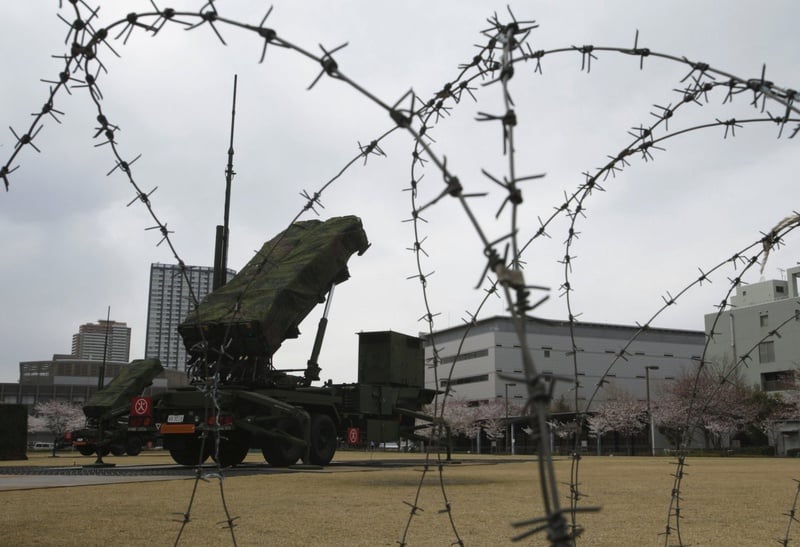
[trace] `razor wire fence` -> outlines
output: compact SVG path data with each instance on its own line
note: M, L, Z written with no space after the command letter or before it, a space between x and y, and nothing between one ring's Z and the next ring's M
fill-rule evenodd
M319 46L321 54L287 39L266 24L273 10L269 9L258 25L227 19L210 0L197 11L177 11L152 4L153 11L132 14L105 27L99 25L99 11L80 0L70 1L76 19L61 18L68 28L69 53L63 55L64 69L53 81L44 105L26 130L10 129L17 143L0 171L7 190L19 167L18 158L27 147L40 151L35 142L45 121L65 114L54 106L59 93L84 87L97 111L96 146L110 148L115 165L106 174L121 172L136 194L132 201L143 203L161 238L156 245L166 243L186 278L186 269L172 241L167 223L159 218L152 203L153 190L146 191L133 177L133 166L142 156L130 157L119 148L119 127L103 108L99 80L106 67L98 58L104 50L119 55L109 41L121 40L124 46L134 33L158 34L169 25L191 30L206 29L225 45L224 29L250 32L261 40L259 63L274 50L287 50L319 65L319 72L307 88L312 89L325 77L342 82L386 114L394 126L365 145L358 143L358 154L316 191L301 191L305 202L290 224L309 212L318 214L324 193L349 169L383 152L381 142L396 133L408 133L413 144L410 191L414 257L425 310L420 320L426 324L432 355L432 366L437 386L439 359L436 343L436 303L427 281L432 274L426 249L425 216L441 203L453 199L464 214L466 224L481 245L483 270L478 277L484 296L465 321L473 325L489 297L501 296L516 327L525 376L505 378L527 385L529 421L538 442L538 479L546 515L516 524L527 529L514 538L520 540L543 531L552 545L573 545L581 531L577 515L595 508L580 506L578 436L569 488L569 509L562 508L547 435L551 388L537 368L527 344L526 315L548 298L548 288L527 283L524 266L525 251L555 229L555 220L568 219L563 258L564 281L559 290L566 304L570 329L573 333L579 317L572 300L576 285L572 279L579 224L586 216L587 202L637 157L649 163L668 140L690 132L721 128L724 138L735 136L735 129L758 123L776 125L778 137L794 137L800 127L794 91L767 80L765 69L758 78L744 79L687 58L658 53L639 46L638 32L632 47L573 46L548 50L534 50L528 39L538 26L534 21L518 21L510 9L503 17L491 16L478 53L459 67L459 73L426 101L409 89L394 101L384 101L344 74L334 56L347 44L334 47ZM551 216L532 229L519 216L524 190L543 174L518 174L514 131L520 121L514 107L514 83L523 70L541 74L544 58L562 54L579 56L580 70L589 72L601 53L636 57L642 70L646 58L657 58L688 67L675 99L648 112L656 120L631 129L632 141L593 173L586 171L577 189L554 207ZM498 89L504 111L478 113L477 122L487 125L500 124L507 172L501 175L484 170L483 175L503 190L496 217L505 212L508 228L494 236L472 204L488 193L474 192L443 154L430 134L467 97L473 99ZM706 271L674 295L667 293L662 306L615 355L583 410L575 398L577 421L584 420L610 371L623 359L631 343L687 292L698 287L724 265L745 262L745 271L763 263L800 222L796 214L777 224L752 245ZM714 91L724 91L723 105L744 94L760 114L755 118L718 119L669 133L669 124L686 109L701 106ZM224 348L206 348L206 355L193 369L199 385L207 394L208 414L219 418L217 356L224 354ZM679 504L685 454L679 456L665 536L675 533L681 545ZM444 510L450 520L456 544L464 544L447 492L446 470L439 452L437 465ZM418 191L426 168L441 177L440 189L423 202ZM417 500L432 460L428 454L415 501L405 503L412 508L400 544L406 544L408 531L420 507ZM223 470L217 469L212 475L197 478L219 478L221 500L233 543L235 518L229 511L222 486ZM574 377L555 380L579 383L579 348L572 336ZM450 384L433 405L441 425ZM198 481L183 517L181 531L189 522ZM717 317L740 280L739 276L730 282ZM687 416L687 429L693 413L703 411L700 402ZM766 104L778 104L781 112L772 114ZM261 257L261 267L269 267L269 255ZM213 440L218 454L220 436L218 431ZM767 336L779 335L779 326ZM452 376L458 354L447 377ZM760 252L745 256L761 245Z

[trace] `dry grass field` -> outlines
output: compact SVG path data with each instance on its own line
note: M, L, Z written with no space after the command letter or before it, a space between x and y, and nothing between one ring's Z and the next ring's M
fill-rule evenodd
M423 473L423 456L343 451L334 461L407 458L420 463L412 466L332 467L325 470L230 477L223 480L225 497L237 525L235 532L238 545L293 545L392 546L401 539L418 486ZM195 480L175 480L0 492L0 511L4 530L0 545L172 545L177 537L182 513L187 509ZM800 471L800 460L769 458L690 458L683 489L682 539L693 546L769 545L784 537ZM581 490L587 495L583 504L602 506L602 512L579 517L586 530L578 545L592 546L629 546L662 545L674 468L672 458L585 457L581 462ZM535 460L498 456L459 456L461 463L444 466L445 488L458 534L466 546L509 544L518 531L510 523L542 515ZM406 543L411 546L448 546L458 540L450 527L439 482L438 468L434 465L425 477L418 504L422 510L412 519ZM218 480L199 483L189 523L179 545L232 545L230 533L217 523L224 520ZM35 453L24 465L83 465L94 460L62 452L58 459ZM105 458L119 465L169 463L165 453L148 453L135 458ZM556 462L558 477L567 482L570 462L565 459ZM516 544L547 545L546 537L538 536ZM252 452L247 463L261 460ZM0 462L4 467L22 462ZM565 500L566 485L560 491Z

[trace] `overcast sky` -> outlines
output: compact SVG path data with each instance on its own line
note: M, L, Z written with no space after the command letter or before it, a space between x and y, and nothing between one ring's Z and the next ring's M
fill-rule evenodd
M189 32L167 26L156 38L134 31L127 44L112 42L121 59L102 49L101 58L109 72L99 78L105 113L117 126L120 151L134 163L134 178L152 194L153 209L172 231L178 253L187 264L211 266L215 224L221 224L233 74L240 75L229 267L239 270L262 243L284 228L305 203L301 191L316 191L358 153L357 142L368 143L393 125L386 113L343 83L325 78L307 92L320 66L291 51L270 47L263 65L258 37L218 24L228 45L223 47L208 26ZM144 357L149 264L172 261L144 207L130 203L135 193L118 171L107 177L115 162L107 147L94 147L95 112L84 88L56 97L61 125L48 118L34 142L42 154L27 148L17 158L9 192L0 194L0 292L2 296L0 381L18 381L18 363L68 352L78 325L111 316L133 328L131 358ZM574 307L583 321L629 324L646 321L661 305L667 290L674 295L699 274L751 243L798 207L799 188L794 178L797 140L778 139L774 124L740 127L732 139L717 128L670 140L652 163L636 159L589 200L573 256ZM629 128L652 122L653 104L676 104L687 67L650 57L639 71L639 58L598 51L589 73L582 71L579 52L545 56L540 75L532 63L518 66L510 87L519 120L516 136L517 175L547 173L546 178L524 183L519 228L524 240L583 181L582 172L596 169L630 142ZM639 47L690 58L744 78L758 78L766 62L768 79L785 88L800 87L800 49L797 38L798 2L536 2L509 2L518 20L536 19L540 26L528 37L534 51L586 45L632 47L638 29ZM469 61L486 39L479 34L494 11L507 19L506 2L321 2L276 2L267 23L282 37L314 53L349 42L335 57L342 72L385 102L394 103L409 89L426 98L458 74L458 65ZM413 334L425 329L423 304L414 262L409 195L411 138L398 132L381 145L387 156L359 163L323 194L321 216L360 215L373 247L350 262L352 278L335 293L321 364L323 380L356 381L356 332L388 329ZM58 1L4 2L0 36L4 72L0 95L0 125L23 132L47 98L48 84L62 70L67 26L57 18ZM479 173L483 168L501 177L506 171L499 123L475 123L477 112L504 113L499 87L477 87L477 103L465 98L432 132L435 149L470 192L491 192L473 203L480 221L492 238L508 232L508 218L493 219L505 193ZM458 325L484 294L475 287L485 263L480 242L456 203L446 200L424 214L431 305L438 329ZM559 297L567 223L559 222L525 254L527 283L551 287L551 299L534 313L540 317L566 319L564 299ZM736 272L724 271L657 320L655 326L702 330L704 314L713 311ZM718 90L707 105L694 107L670 121L670 131L720 119L760 117L744 94L725 106ZM277 352L276 364L293 368L306 363L320 309L300 328L305 334ZM271 4L238 0L218 3L221 16L257 25ZM150 2L103 3L94 27L106 26L133 10L151 11ZM793 237L767 264L764 277L775 278L798 261ZM428 168L420 192L423 201L442 190L441 175ZM16 142L8 129L0 132L0 164L5 163ZM484 317L504 313L499 299L485 308ZM176 9L197 10L203 2L171 2ZM73 21L72 8L64 7L61 16Z

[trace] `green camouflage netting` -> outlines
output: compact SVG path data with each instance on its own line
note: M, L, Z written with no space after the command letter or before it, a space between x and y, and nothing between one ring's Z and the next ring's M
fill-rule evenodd
M353 253L363 253L369 244L360 219L355 216L333 217L326 221L313 220L297 222L265 244L255 256L228 284L209 294L200 304L198 310L190 312L178 328L188 352L195 353L197 344L206 341L213 349L224 345L226 353L235 357L245 355L272 355L285 339L297 336L298 325L323 298L333 284L342 282L348 278L347 262Z
M131 398L141 394L144 388L151 384L153 380L164 370L158 359L133 360L129 365L120 367L118 375L104 388L93 395L83 407L84 414L91 418L98 418L110 411L128 407Z

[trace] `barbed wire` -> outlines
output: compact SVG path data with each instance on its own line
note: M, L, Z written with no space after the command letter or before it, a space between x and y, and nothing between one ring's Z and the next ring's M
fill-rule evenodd
M440 194L425 205L412 205L418 275L425 297L426 315L433 351L434 370L438 359L434 334L434 314L426 293L429 274L423 274L424 238L419 227L422 212L449 196L457 199L482 245L486 264L479 286L486 278L491 283L477 312L490 295L503 292L520 341L526 383L529 393L528 407L540 441L539 469L546 516L521 523L535 527L516 538L520 539L545 530L552 545L571 545L578 531L574 521L569 532L558 499L555 479L546 439L549 394L537 372L526 341L525 314L536 306L529 303L530 290L545 289L524 285L521 255L536 238L545 235L550 221L564 213L572 219L564 261L567 302L573 289L569 276L573 258L569 251L576 236L574 220L585 213L584 200L599 186L594 175L566 200L523 246L518 244L517 209L523 197L517 183L542 176L517 177L514 153L514 128L517 123L509 88L516 62L536 61L534 72L541 72L541 58L555 53L576 52L581 55L581 70L589 71L599 51L615 52L639 57L641 69L645 57L659 57L688 65L694 85L684 90L684 102L656 109L657 124L667 125L679 106L694 103L716 86L728 86L725 102L744 92L753 92L752 105L764 110L767 98L786 107L784 115L755 120L726 120L693 128L724 127L726 136L744 123L771 121L779 126L780 137L787 123L798 121L789 115L797 112L794 90L780 88L765 79L765 68L759 79L743 80L699 63L638 47L638 32L634 48L607 48L588 45L535 52L524 42L536 22L518 22L509 9L511 23L501 23L497 15L490 19L489 44L461 70L476 68L475 74L466 79L463 73L426 107L437 120L447 113L447 99L459 99L465 91L474 96L471 84L475 79L493 78L484 85L501 84L506 113L498 115L479 113L478 121L500 121L503 129L504 153L508 156L509 174L501 180L484 171L485 175L508 192L497 214L510 202L511 231L497 239L489 238L467 200L485 194L465 194L459 177L447 167L447 157L439 157L426 137L428 126L417 106L418 97L410 90L392 105L382 101L343 74L332 56L347 44L328 49L320 45L323 55L315 55L284 39L264 24L272 8L257 27L220 17L213 0L207 1L198 12L180 12L169 9L160 10L152 1L154 12L131 15L104 28L95 29L92 23L98 13L81 0L69 0L76 10L76 20L70 24L66 42L73 38L70 55L64 55L65 69L53 83L47 101L26 132L19 134L10 128L17 142L7 162L0 169L0 176L9 190L9 175L20 167L14 163L20 151L28 145L38 152L34 140L43 128L42 119L47 115L59 122L58 116L64 113L54 108L55 95L62 89L69 93L68 82L79 82L71 87L86 87L98 110L98 136L103 135L113 152L116 165L107 175L119 169L138 193L134 200L145 204L162 238L157 245L166 241L185 276L187 272L168 235L172 232L155 215L149 198L156 188L145 194L133 178L131 166L142 156L126 161L117 149L115 137L119 127L110 123L100 107L101 94L96 79L106 68L97 58L97 48L103 44L116 53L106 41L111 30L121 27L115 37L126 43L134 31L156 34L168 23L178 24L190 31L207 25L223 45L225 41L218 26L226 25L256 33L263 41L262 62L269 44L292 50L321 65L321 71L309 86L311 90L324 75L346 83L388 113L395 125L380 138L371 141L339 174L323 186L323 191L358 159L381 153L379 142L397 129L405 129L415 142L414 165L429 161L441 174L445 185ZM641 127L633 145L617 156L601 171L606 179L626 166L626 158L636 151L647 161L653 159L651 150L663 139L653 139L652 132ZM303 194L306 204L294 220L321 205L321 191ZM220 490L234 544L233 521L227 509L220 479ZM412 168L412 200L416 200L416 186L419 181ZM511 247L511 256L501 254L496 247L504 243ZM709 81L714 75L729 78L726 83ZM577 315L569 308L570 327L575 324ZM499 62L494 55L499 43L502 49ZM82 16L78 6L89 10L89 17ZM84 74L83 81L73 78L75 72ZM220 437L218 429L214 439L218 449ZM498 278L494 282L486 276L491 272ZM209 367L204 369L206 378L211 378ZM269 263L269 256L264 256L263 268ZM579 508L571 506L573 517ZM218 403L215 394L209 400Z
M763 238L761 251L746 261L741 275L731 281L728 293L719 306L719 310L714 316L694 378L688 408L682 429L681 441L678 447L679 456L668 514L667 524L665 530L665 547L668 543L671 531L675 531L680 546L684 545L680 530L680 508L682 479L684 475L683 469L689 444L699 426L697 417L704 415L705 411L713 405L724 387L739 371L742 366L747 367L747 364L763 342L780 335L781 329L800 318L796 310L759 339L730 367L719 376L717 386L709 393L705 391L700 399L700 382L712 362L706 360L708 349L717 334L715 328L722 314L726 308L728 299L739 285L741 276L748 270L759 264L758 258L768 254L767 250L777 246L785 234L771 233ZM782 227L792 231L800 225L800 215L797 215L796 224Z
M790 541L790 533L792 524L798 521L797 516L798 499L800 499L800 480L794 479L797 484L791 508L789 510L784 516L788 517L787 527L784 536L776 541L785 547L788 547Z
M680 299L691 290L711 281L711 276L728 265L734 267L743 262L748 270L759 263L758 258L765 257L770 249L778 245L786 235L800 226L800 221L792 224L784 224L777 232L773 232L739 251L729 258L710 268L701 269L698 277L673 294L667 292L667 297L662 297L664 304L643 324L637 323L637 329L619 348L610 362L600 376L582 410L576 398L577 417L576 422L576 439L573 457L575 461L571 471L570 490L574 506L582 496L579 491L578 466L580 459L579 448L583 426L593 403L600 393L615 366L633 356L629 350L640 337L651 329L653 324L665 311L678 303ZM743 273L731 280L729 287L714 321L715 326L724 308L728 299L741 281ZM582 352L572 331L571 336L573 361L576 373L576 393L579 386L577 358ZM729 374L734 374L736 369L742 364L746 364L747 357L757 346L739 360ZM693 390L692 401L696 401L698 394L698 378L696 378ZM713 403L715 392L705 401L703 409L708 408ZM749 259L744 256L754 249L760 249L759 253ZM693 418L691 406L686 419L688 424ZM673 495L678 499L679 489L673 488ZM704 355L709 343L713 338L713 334L704 346ZM788 324L788 320L780 324L775 331ZM684 474L679 470L674 474L680 478ZM704 356L697 360L701 364L705 362ZM765 241L772 242L765 247ZM679 466L685 464L681 459ZM703 410L696 412L702 414Z
M561 288L567 302L575 380L575 390L576 428L574 460L571 470L570 493L573 509L577 509L577 502L582 496L579 489L578 473L580 433L585 415L607 376L618 361L625 358L625 352L632 342L651 325L652 321L667 308L675 303L675 297L667 293L664 306L646 323L640 327L631 340L621 349L600 379L583 413L578 398L578 348L574 333L574 326L579 315L574 312L571 303L571 293L574 289L570 281L574 257L570 251L579 233L575 226L578 218L585 217L585 202L595 189L604 190L597 182L602 174L604 182L610 175L614 176L628 164L627 157L640 152L645 162L653 159L651 148L662 149L657 144L663 141L689 132L720 126L725 128L724 139L730 134L735 137L735 128L747 123L766 122L776 123L779 127L778 136L782 136L786 123L800 121L788 115L797 111L793 103L795 91L778 89L773 96L767 92L773 90L773 84L765 80L765 68L760 79L745 80L714 69L703 63L694 63L685 58L659 54L663 58L688 64L693 70L682 79L693 78L693 86L677 91L683 95L681 101L674 106L663 107L656 104L656 112L651 112L657 121L648 128L641 126L634 128L634 142L614 156L608 156L610 161L593 175L585 172L586 182L560 205L554 208L554 212L546 222L540 221L540 227L523 248L543 235L547 235L547 226L562 213L567 215L570 219L563 260L565 281ZM747 89L752 90L754 94L752 105L757 106L761 98L761 112L765 110L766 98L774 99L786 107L786 115L782 117L774 116L768 112L768 118L742 120L732 119L690 127L658 138L653 137L655 129L662 124L666 127L681 105L700 105L700 97L707 99L709 92L721 84L728 88L723 104L732 100L733 96ZM596 48L592 46L571 49L581 51L582 59L581 69L590 70L591 59L597 59L593 52L602 50L624 53L632 52L615 48ZM537 71L541 71L540 59L547 53L567 51L567 49L535 52L530 56L537 59ZM710 74L724 75L730 79L725 83L703 80L703 77L714 79ZM680 293L680 294L707 278L701 271L701 277ZM642 54L643 60L645 50L638 49L638 32L634 49ZM579 530L575 522L573 513L572 529ZM682 477L683 472L677 472L675 476ZM700 72L700 77L694 76L696 70ZM759 240L767 248L773 247ZM791 137L798 133L796 128Z
M746 123L773 122L779 126L779 137L782 136L786 123L800 121L789 117L789 112L796 112L793 102L794 91L779 91L774 98L786 106L786 117L777 117L770 114L766 118L742 120L732 119L723 121L718 119L713 123L705 124L682 130L656 139L653 135L654 129L661 124L668 126L668 122L675 114L677 108L684 104L699 104L699 97L707 97L708 92L722 83L704 82L695 76L695 87L682 90L683 100L674 107L657 107L657 112L652 114L658 118L654 125L647 129L640 125L634 143L616 156L608 156L612 160L593 177L586 173L587 181L574 195L558 207L546 223L540 221L540 228L524 247L525 248L535 239L546 234L547 225L564 211L572 219L567 242L567 250L564 256L565 276L566 280L563 286L568 299L571 288L569 277L571 270L571 258L569 249L577 234L574 225L577 218L584 215L585 209L583 203L594 189L602 189L597 182L600 174L604 174L604 181L610 174L615 175L627 162L626 158L636 152L640 153L645 161L653 160L651 148L660 149L657 143L689 132L712 127L724 127L725 131L724 138L727 138L729 130L734 137L736 128ZM738 91L736 86L742 86L754 91L754 101L757 105L760 96L764 98L761 109L763 113L767 93L761 93L759 85L772 90L772 84L764 80L764 70L760 80L742 80L698 63L693 63L687 59L664 55L658 55L664 58L688 64L694 69L685 77L684 81L691 76L695 70L701 70L701 75L710 73L725 74L731 79L724 84L729 89L724 102L728 102ZM572 531L576 532L580 529L575 523L574 518L577 502L581 497L578 486L577 473L579 456L576 448L570 485L573 513ZM578 375L577 356L577 346L574 335L574 326L577 315L570 309L569 313L575 370L576 384ZM675 297L668 294L664 307L638 331L633 340L647 329L655 318L664 310L675 303ZM633 341L632 339L618 354L598 384L598 388L603 385L603 380L619 359L624 358L626 349ZM594 47L586 46L580 50L583 56L582 68L590 69L585 62L587 57L597 59L592 53ZM537 59L537 67L540 71L539 59L546 53L563 52L569 50L564 49L545 52L537 52L531 56ZM679 295L708 277L701 272L701 277L684 290ZM616 48L598 48L601 50L631 53L628 51ZM504 150L508 139L507 129L504 124ZM636 52L640 53L643 59L646 51L635 47ZM432 344L435 364L437 362L435 344ZM429 309L426 317L432 319L435 315ZM580 408L576 391L575 410ZM504 119L499 117L484 116L484 119ZM675 476L682 477L684 473L680 469ZM504 89L504 98L509 99L508 91ZM573 210L569 205L572 201L577 203ZM579 441L580 435L576 435L576 446ZM504 120L511 120L511 116L507 115ZM682 458L679 465L685 465ZM791 137L797 133L796 128ZM592 401L597 391L591 397ZM460 346L456 358L460 352Z

